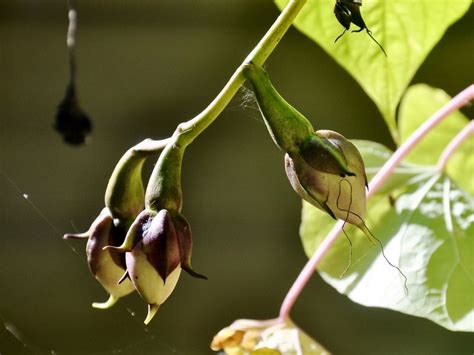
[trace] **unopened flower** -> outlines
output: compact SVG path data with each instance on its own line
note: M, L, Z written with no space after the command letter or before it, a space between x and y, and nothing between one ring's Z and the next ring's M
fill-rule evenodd
M213 339L211 345L211 349L215 351L223 351L228 355L326 355L330 353L289 320L284 322L277 319L261 321L241 319L236 321L229 326L219 331Z
M120 245L124 238L126 232L123 228L115 226L112 215L108 208L104 208L86 233L78 234L65 234L64 239L75 238L81 238L88 239L86 247L87 261L91 272L98 281L110 295L108 300L103 303L92 303L93 308L105 309L110 307L116 303L118 299L134 291L134 287L130 280L124 280L124 282L118 283L125 271L125 259L124 255L113 250L102 250L106 245Z
M365 188L367 182L363 160L356 147L343 136L333 131L320 130L315 132L310 122L281 96L272 84L267 74L262 68L250 63L245 66L243 70L244 75L253 86L257 102L269 132L278 147L285 152L285 167L287 175L294 190L305 200L324 211L334 218L338 218L354 224L359 225L363 223L366 201Z
M158 213L148 210L142 212L132 225L126 239L126 243L131 240L135 242L132 248L125 246L121 248L105 248L109 249L130 250L126 255L126 263L128 276L141 296L148 304L148 313L144 323L147 324L151 321L161 304L165 302L175 288L182 269L188 272L191 276L206 279L206 277L195 272L191 266L192 240L190 227L185 218L179 213L162 209Z
M299 154L285 154L285 169L290 182L295 191L305 200L335 218L341 219L356 225L360 225L364 219L366 207L366 196L365 189L367 182L363 160L356 147L344 137L337 132L326 130L319 130L314 135L319 139L325 140L339 151L342 162L338 162L333 156L329 154L326 148L318 144L304 144ZM341 163L350 173L346 175L338 168Z
M138 214L144 207L144 190L141 175L143 163L148 156L155 154L163 148L163 142L147 139L127 151L117 164L109 180L105 195L105 207L92 224L87 232L79 234L65 234L64 239L74 238L87 239L86 254L90 271L98 281L110 295L109 299L103 303L93 303L93 307L103 309L109 308L120 298L134 291L134 286L130 280L122 278L126 271L125 255L112 249L103 249L107 246L118 246L122 244L133 221Z
M206 279L206 277L193 271L191 266L192 238L189 224L180 212L182 204L182 196L180 182L180 172L184 148L174 144L169 143L159 158L148 183L145 198L145 208L137 217L131 226L123 243L120 247L107 246L103 249L112 249L126 253L127 276L130 278L141 297L148 303L148 313L144 323L148 324L153 318L161 304L165 302L175 288L182 269L194 277Z

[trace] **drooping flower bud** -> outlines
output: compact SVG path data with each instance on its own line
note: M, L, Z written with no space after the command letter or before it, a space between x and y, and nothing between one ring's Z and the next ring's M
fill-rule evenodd
M336 218L358 225L362 223L365 213L365 187L367 182L363 160L356 147L341 135L335 132L323 130L315 132L310 122L299 112L281 97L272 84L267 74L263 69L252 64L247 64L242 72L254 88L255 96L265 122L270 133L278 147L286 152L285 159L285 168L291 184L296 192L305 200Z
M125 255L112 249L104 250L105 246L118 246L123 243L128 229L138 213L144 208L144 190L141 175L142 166L146 158L160 151L164 145L162 141L154 141L148 139L128 150L116 165L108 184L105 196L105 207L86 233L78 234L66 234L64 238L88 239L86 250L88 265L93 275L110 295L109 299L103 303L93 303L93 307L103 309L109 308L120 298L134 291L134 287L130 280L126 279L119 281L126 271Z
M131 252L126 254L126 262L128 275L139 293L148 304L148 314L145 320L145 324L149 323L156 313L160 305L165 302L174 289L179 278L182 268L196 278L207 278L193 271L190 263L192 248L191 232L188 223L181 214L163 209L156 214L144 211L139 215L129 231L137 241Z
M91 272L97 280L110 295L108 300L103 303L93 303L92 306L99 309L106 309L114 305L118 299L134 291L133 284L128 280L118 283L125 271L125 259L124 255L111 250L104 251L103 248L108 245L120 245L125 235L126 231L121 228L114 225L112 214L108 208L104 208L86 233L78 234L65 234L64 239L81 238L88 239L86 247L87 261Z
M145 208L137 217L131 226L124 241L120 247L106 246L106 250L111 249L117 251L126 252L126 261L127 271L124 278L128 276L141 296L148 304L148 313L144 323L148 324L153 318L161 304L165 302L174 289L178 280L182 269L194 277L206 279L203 275L197 273L191 268L192 239L190 227L187 221L180 212L182 204L182 197L180 181L180 170L184 149L169 143L157 162L147 187L145 199Z
M322 130L315 132L315 135L326 138L339 149L346 162L346 167L353 174L342 177L337 173L337 166L333 160L324 158L319 160L317 149L311 154L304 151L299 155L285 155L285 167L288 178L293 188L303 199L337 219L341 219L359 226L364 220L366 205L366 196L365 189L367 182L363 160L355 146L343 136L333 131ZM323 151L322 155L326 154L323 148L319 148Z

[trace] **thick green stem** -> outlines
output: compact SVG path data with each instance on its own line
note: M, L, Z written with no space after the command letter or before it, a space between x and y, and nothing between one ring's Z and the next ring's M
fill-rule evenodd
M261 66L273 51L293 22L295 18L306 2L306 0L290 0L275 22L257 45L247 57L241 66L239 66L226 85L214 100L209 104L207 108L198 115L192 119L179 125L175 133L179 135L177 144L187 146L213 122L229 103L245 80L242 74L243 66L247 63L251 62L257 66Z
M253 64L244 65L243 74L252 85L262 116L271 136L278 147L287 153L294 154L298 152L301 144L313 134L314 130L310 122L281 96L272 84L267 74L264 69Z
M181 192L180 179L182 160L185 148L213 122L229 103L245 80L242 72L245 65L251 62L256 66L261 66L273 51L291 25L299 12L307 0L290 0L278 18L254 49L237 69L228 82L215 99L198 115L189 121L179 124L167 146L161 154L150 180L147 188L145 202L146 207L155 210L163 208L181 210Z

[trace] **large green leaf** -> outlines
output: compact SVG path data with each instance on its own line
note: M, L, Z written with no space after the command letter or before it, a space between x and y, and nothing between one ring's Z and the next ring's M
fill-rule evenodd
M419 84L410 87L407 91L403 98L400 106L399 121L399 134L402 143L429 117L444 105L450 101L451 97L442 90L433 88L424 84ZM407 158L407 160L418 164L435 165L443 150L455 136L469 121L463 114L458 111L453 113L440 124L432 130L427 138L421 141ZM457 149L450 159L447 165L447 173L458 184L468 192L474 195L474 180L472 174L474 171L474 136L471 136Z
M361 11L367 25L373 32L374 37L384 46L388 56L387 58L365 32L357 33L348 33L335 44L334 39L344 30L333 14L334 0L309 0L297 18L295 24L300 31L316 42L356 79L369 96L376 104L383 115L394 137L397 135L395 117L395 110L402 95L415 73L428 54L444 34L447 28L466 13L472 0L445 0L441 1L425 0L391 0L364 0ZM289 0L274 0L281 10Z
M408 279L408 296L404 293L402 276L383 257L379 246L370 244L365 236L353 226L346 226L346 230L353 243L352 264L345 275L340 277L349 262L349 244L344 236L340 236L318 268L324 279L340 292L346 294L354 301L363 305L389 308L409 314L427 318L451 330L474 331L474 235L474 199L454 184L448 177L431 170L421 169L418 174L411 170L411 178L394 180L390 189L369 199L366 223L377 238L383 242L386 256L392 263L399 266ZM312 255L334 223L326 214L304 202L301 230L302 239L307 255ZM369 170L382 162L373 157L385 154L387 149L375 143L369 150L370 142L357 143ZM405 165L404 170L411 168Z

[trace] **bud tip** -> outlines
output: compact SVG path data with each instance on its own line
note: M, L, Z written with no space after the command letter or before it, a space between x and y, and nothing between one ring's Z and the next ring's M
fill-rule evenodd
M145 321L144 319L144 324L147 325L149 324L152 319L153 319L159 308L159 305L157 304L149 304L148 307L148 311Z
M102 303L98 303L96 302L92 303L92 307L96 309L107 309L113 306L118 300L119 299L112 295L110 295L107 301Z

